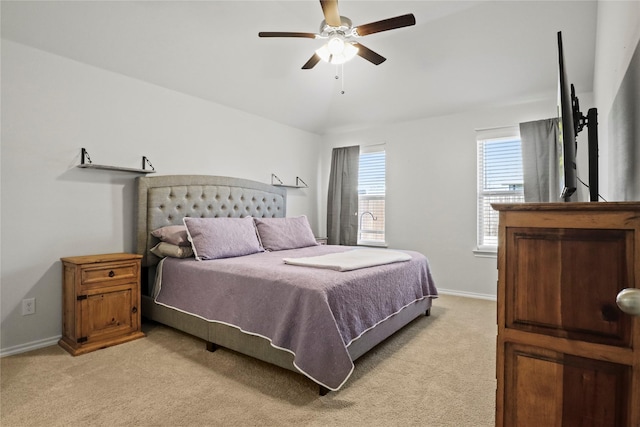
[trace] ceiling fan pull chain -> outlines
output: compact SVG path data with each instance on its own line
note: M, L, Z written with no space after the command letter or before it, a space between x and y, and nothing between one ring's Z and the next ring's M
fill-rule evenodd
M341 81L341 94L345 95L344 86L344 62L343 64L337 65L336 64L335 78L336 80L340 79Z

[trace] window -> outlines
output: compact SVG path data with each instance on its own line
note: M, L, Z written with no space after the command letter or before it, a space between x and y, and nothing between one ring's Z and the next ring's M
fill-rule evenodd
M358 196L358 244L369 245L385 245L385 183L386 155L383 144L369 147L361 147L359 159Z
M498 229L498 212L491 208L491 203L509 203L524 202L521 144L518 128L503 128L486 131L479 131L477 137L478 158L477 162L478 179L477 202L477 214L478 218L477 231L477 243L479 252L486 251L493 252L497 249Z

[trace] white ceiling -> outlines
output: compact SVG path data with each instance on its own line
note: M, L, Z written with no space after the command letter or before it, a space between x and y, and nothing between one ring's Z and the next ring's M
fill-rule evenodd
M359 57L344 65L343 78L335 80L337 67L321 62L313 70L300 70L322 41L298 38L258 38L258 31L286 31L317 32L323 16L318 0L286 1L18 1L1 1L2 37L3 38L237 109L318 134L337 130L413 119L545 99L555 100L557 81L557 31L562 31L569 77L580 93L592 91L593 79L597 3L593 1L339 1L339 12L358 25L413 12L417 25L367 36L360 42L388 59L378 67Z

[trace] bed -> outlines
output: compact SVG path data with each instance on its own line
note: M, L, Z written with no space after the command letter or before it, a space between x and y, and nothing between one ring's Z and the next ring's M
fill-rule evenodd
M302 224L306 217L286 217L286 189L240 178L200 175L172 175L137 178L137 251L143 259L142 313L144 317L204 339L210 352L221 346L305 375L320 386L320 395L341 389L355 368L352 362L419 316L429 315L432 302L437 293L426 258L420 253L409 251L388 251L405 258L368 268L350 267L345 270L297 265L295 261L327 259L357 253L360 249L341 246L319 245L309 241L308 232L301 225L300 238L306 242L300 247L292 248L279 241L278 230L286 230L282 242L299 233L290 227ZM251 249L236 256L209 256L203 238L214 223L219 232L245 232L248 222L254 225L260 249L251 242ZM159 231L185 226L190 230L188 248L180 247L180 255L159 253L158 247L166 241ZM182 253L195 248L194 254Z

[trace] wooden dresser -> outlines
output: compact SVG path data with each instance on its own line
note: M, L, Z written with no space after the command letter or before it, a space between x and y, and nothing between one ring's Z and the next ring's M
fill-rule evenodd
M140 300L140 286L141 256L134 254L116 253L111 254L70 257L62 258L63 268L63 331L59 345L74 356L135 339L145 336L141 331Z
M640 288L640 203L636 202L604 203L497 204L492 206L499 211L498 284L498 309L496 425L509 427L592 426L640 426L640 317L624 313L616 303L616 296L625 288ZM634 297L640 295L640 291L632 290Z

